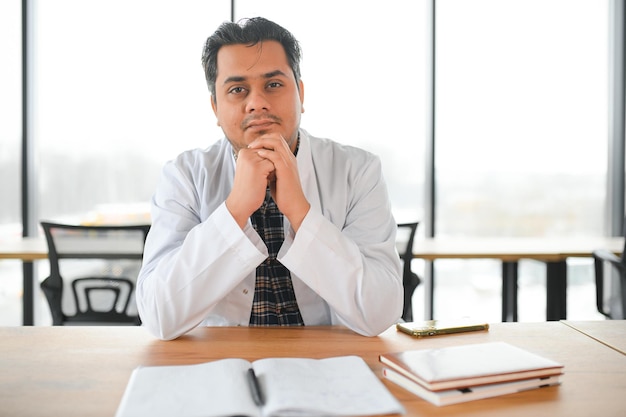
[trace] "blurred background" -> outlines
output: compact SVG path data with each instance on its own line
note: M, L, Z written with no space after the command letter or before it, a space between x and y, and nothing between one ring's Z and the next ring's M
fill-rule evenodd
M182 0L29 0L33 13L29 107L29 130L33 167L29 181L31 225L42 219L73 222L149 222L149 202L163 164L188 148L205 148L222 136L211 110L200 59L204 41L222 21L260 15L276 21L294 33L303 46L302 77L306 88L302 127L314 135L365 148L381 157L397 222L424 221L427 206L426 187L430 116L434 117L435 235L454 237L497 237L606 236L608 136L609 132L610 0L436 0L434 63L431 57L432 2L415 0ZM0 8L0 240L22 235L22 1L2 0ZM501 321L501 267L499 261L481 260L436 260L434 318L472 316L491 321ZM568 261L568 319L597 319L592 259L581 258ZM545 321L545 264L528 260L519 263L519 321ZM4 260L0 262L0 325L21 325L22 269L20 261ZM51 323L44 299L36 300L35 325ZM424 285L414 293L414 318L424 317ZM35 262L37 281L47 276L47 260ZM424 261L414 260L413 271L424 275ZM420 224L417 240L427 233Z

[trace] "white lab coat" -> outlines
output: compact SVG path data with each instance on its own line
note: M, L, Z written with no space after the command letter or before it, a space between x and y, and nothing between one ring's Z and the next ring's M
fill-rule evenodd
M392 213L379 158L360 149L313 137L301 129L297 160L302 186L311 207L296 235L285 217L285 239L277 259L290 270L297 302L305 325L344 325L363 335L377 335L399 319L402 310L403 296L400 261L395 246L396 225ZM243 230L237 225L224 204L232 186L235 169L235 161L230 143L223 138L205 150L193 150L182 153L177 159L166 164L152 202L152 226L146 242L143 265L138 278L136 293L138 310L144 326L160 339L174 339L199 325L214 326L248 325L254 295L256 267L268 256L267 248L249 221Z

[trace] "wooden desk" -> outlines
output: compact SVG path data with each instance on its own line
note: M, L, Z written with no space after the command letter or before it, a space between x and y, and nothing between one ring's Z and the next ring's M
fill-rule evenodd
M571 257L590 257L595 249L606 249L620 255L624 246L624 239L620 237L610 238L551 238L428 238L414 241L413 249L414 257L432 261L439 259L496 259L502 261L502 275L503 279L502 294L502 321L517 321L517 272L518 262L522 259L530 259L545 262L547 267L546 294L546 316L548 320L567 319L566 297L567 291L567 259ZM431 281L429 298L431 317L433 312L434 282Z
M0 240L0 260L5 259L23 260L23 325L34 325L34 276L33 261L47 259L48 253L48 249L47 244L44 238L21 238L23 239Z
M25 261L32 261L44 259L47 259L48 251L47 243L44 238L21 238L23 239L0 240L0 259L13 259Z
M565 416L569 417L594 415L621 416L626 408L626 356L560 322L537 323L494 323L489 331L416 339L390 329L378 337L366 338L341 327L270 328L200 328L177 340L166 342L156 340L140 327L0 327L0 414L14 417L61 416L114 416L132 370L139 365L159 365L197 363L228 357L238 357L253 360L264 357L308 357L319 358L353 354L362 356L379 377L382 369L377 356L384 352L496 341L505 341L563 363L565 372L562 385L451 406L437 407L389 382L383 382L407 409L407 416ZM611 321L606 323L623 328L624 322Z
M617 321L609 320L601 320L599 321L563 321L563 323L614 349L626 355L626 321L622 320Z

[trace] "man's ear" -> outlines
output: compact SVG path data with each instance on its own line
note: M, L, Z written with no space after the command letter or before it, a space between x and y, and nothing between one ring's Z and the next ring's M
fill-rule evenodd
M217 105L215 99L215 98L212 94L210 97L211 102L211 106L215 116L217 120L217 125L220 126L219 119L217 116Z
M304 113L304 104L303 106L304 100L304 85L302 80L300 80L298 81L299 89L299 94L301 106L301 113Z

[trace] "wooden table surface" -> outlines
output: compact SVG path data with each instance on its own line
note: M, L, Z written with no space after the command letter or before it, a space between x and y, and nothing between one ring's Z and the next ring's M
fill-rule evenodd
M45 238L24 238L16 239L0 240L0 259L12 259L26 261L32 261L44 259L47 259L48 255L48 248Z
M616 321L612 320L606 320L604 321L563 321L563 323L586 334L591 337L608 346L626 355L626 320L620 320Z
M524 237L484 238L480 237L468 238L436 237L436 238L415 239L413 249L414 257L428 260L445 259L496 259L504 261L518 261L522 259L531 259L548 262L552 262L564 260L570 257L590 257L592 252L597 249L606 249L620 255L624 247L624 237L572 237L568 238L548 237Z
M378 337L362 337L343 327L265 328L232 327L220 328L200 328L174 341L158 341L140 327L0 327L0 415L16 417L57 416L114 416L132 370L138 365L164 365L197 363L229 357L239 357L251 360L267 357L306 357L319 358L352 354L362 356L375 373L380 377L382 368L377 355L386 352L495 341L505 341L563 363L564 373L562 386L545 388L451 406L437 407L383 379L385 384L406 408L408 416L588 416L597 414L603 417L622 416L626 408L626 355L561 322L537 323L494 323L488 331L415 339L391 328ZM608 328L624 329L622 321L601 323ZM596 325L590 322L587 327L592 333Z
M505 260L533 259L546 261L563 259L569 257L589 257L593 250L602 248L610 250L617 254L621 254L624 246L624 237L570 238L451 238L439 237L435 238L416 239L413 247L414 257L428 260L443 259L476 259L485 258ZM30 238L10 239L0 240L0 259L15 259L27 261L46 259L48 250L44 237L36 238Z

